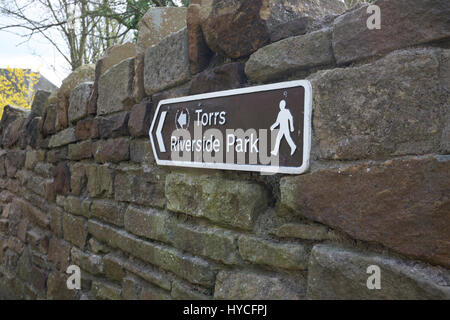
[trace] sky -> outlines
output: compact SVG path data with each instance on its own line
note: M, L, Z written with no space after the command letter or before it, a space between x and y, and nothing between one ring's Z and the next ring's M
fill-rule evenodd
M0 31L0 68L8 67L21 68L28 68L40 73L55 85L60 86L61 82L70 72L70 68L67 62L62 57L46 39L39 35L33 36L30 41L24 42L26 39L18 35L5 31ZM14 33L23 34L27 32L15 28ZM2 23L6 22L4 17L2 17Z

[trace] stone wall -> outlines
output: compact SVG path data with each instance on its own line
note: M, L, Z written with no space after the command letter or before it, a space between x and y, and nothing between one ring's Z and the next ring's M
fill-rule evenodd
M189 9L152 9L144 18L136 48L130 44L110 48L96 66L87 64L71 74L56 93L38 92L31 112L7 106L0 124L0 298L57 299L450 299L450 7L448 0L377 0L382 14L382 30L367 30L365 5L346 12L337 0L291 0L229 1L192 1ZM313 86L313 139L311 169L300 176L262 176L256 173L209 171L156 166L147 133L155 107L160 99L302 78L309 79ZM82 290L68 290L66 268L73 264L80 266L82 274ZM366 283L370 264L380 266L382 290L368 290Z

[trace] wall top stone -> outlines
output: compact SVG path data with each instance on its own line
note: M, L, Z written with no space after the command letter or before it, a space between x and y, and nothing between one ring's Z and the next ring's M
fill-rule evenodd
M166 37L186 27L186 22L187 8L183 7L159 7L157 8L151 8L143 17L139 23L139 34L136 48L138 53L143 53L148 48L157 44Z
M201 26L208 46L215 52L233 58L238 58L247 56L271 41L272 33L279 33L279 26L302 17L321 18L328 14L342 13L345 9L344 4L337 0L291 0L287 1L275 0L248 0L238 1L209 0L202 1L200 13Z

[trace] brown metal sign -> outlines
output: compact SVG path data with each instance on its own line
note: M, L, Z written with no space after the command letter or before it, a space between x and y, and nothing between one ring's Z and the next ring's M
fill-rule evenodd
M309 81L301 80L210 93L164 100L159 103L149 132L154 154L157 164L162 165L229 170L256 171L270 173L300 174L306 171L309 165L311 130L312 89Z

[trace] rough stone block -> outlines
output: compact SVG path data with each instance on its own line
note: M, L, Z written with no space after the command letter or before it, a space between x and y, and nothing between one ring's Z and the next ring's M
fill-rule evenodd
M152 164L155 162L151 145L151 143L149 139L139 140L133 139L130 143L130 161L138 163L145 162L148 164Z
M190 82L189 82L185 84L174 88L168 89L164 91L156 93L152 95L152 102L155 107L155 110L161 100L172 98L181 97L189 95L189 92Z
M49 148L54 148L66 145L74 142L77 140L75 134L75 128L71 127L59 132L51 137L49 141Z
M179 300L208 300L212 299L212 297L209 293L204 290L198 290L197 288L193 288L183 283L178 281L174 281L172 287L171 294L172 298Z
M50 222L49 220L50 225L50 229L58 238L62 238L63 233L62 232L62 216L63 212L60 208L55 205L51 205L53 206L50 206Z
M119 226L123 226L124 224L123 220L125 208L125 205L118 203L109 201L101 200L94 200L91 207L91 212L92 216L109 223Z
M67 78L63 80L61 86L57 92L56 118L55 125L56 131L60 131L62 129L67 127L69 123L68 120L68 112L70 101L70 95L72 91L77 85L81 83L90 81L94 81L95 65L90 64L88 65L83 65L78 68L70 74Z
M88 159L92 157L92 151L93 143L90 141L82 141L82 142L74 144L70 144L68 147L68 159L70 160L74 160L76 161L84 159Z
M135 57L136 53L136 47L132 42L128 42L123 44L114 45L106 49L106 51L102 57L98 61L96 67L96 79L100 78L104 74L112 67L126 59Z
M33 99L33 101L31 107L31 113L32 117L40 117L43 115L45 106L46 106L47 100L50 96L51 92L44 90L40 90L38 89L35 93Z
M264 240L249 236L241 236L238 241L239 251L243 259L255 264L259 264L271 266L276 268L280 268L294 270L306 270L308 266L309 256L309 248L307 245L295 243L277 243Z
M68 290L66 282L68 277L65 273L53 272L49 274L47 282L47 299L52 300L75 300L77 297L77 290Z
M134 58L129 58L112 67L100 77L98 87L97 114L102 115L130 109L133 103L133 90L132 90L134 74Z
M251 55L245 66L245 72L250 80L254 82L265 82L277 80L290 77L302 71L314 68L333 65L334 59L332 49L332 33L330 29L325 29L304 35L288 38L264 47L260 49Z
M97 299L104 300L120 300L121 298L121 290L119 286L103 282L98 281L94 281L92 284L92 292L93 296Z
M47 162L52 163L50 164L55 164L61 161L66 160L67 160L68 148L67 146L66 146L55 149L49 150L47 153Z
M144 136L148 136L151 122L151 117L152 105L148 103L142 103L136 105L132 108L128 122L128 127L131 135L135 137Z
M70 95L70 101L68 111L68 119L69 123L74 123L88 115L88 104L92 89L93 85L93 82L85 82L76 86L72 91Z
M77 217L70 214L63 214L63 225L64 239L69 242L75 245L81 249L84 249L86 243L87 235L87 227L86 220L81 217Z
M261 275L253 273L238 271L222 271L217 274L214 296L215 299L236 300L300 300L305 299L306 293L306 281L294 281L278 276Z
M308 240L314 240L318 241L327 240L334 240L338 239L338 235L327 227L323 225L317 224L286 223L280 226L271 232L271 233L280 238L294 238Z
M257 215L267 207L267 191L260 185L252 182L228 180L217 176L196 175L183 173L171 173L166 178L166 185L165 192L167 200L167 209L177 212L181 212L198 217L203 217L215 222L243 229L251 229Z
M186 224L173 221L170 228L171 234L174 235L172 241L173 245L179 249L184 250L193 254L203 256L223 263L232 265L239 264L241 261L238 252L236 237L233 233L217 228L204 228L196 226L190 226Z
M71 248L69 244L61 240L55 238L51 238L49 242L48 259L51 263L53 263L58 270L65 272L69 265L70 255L70 250Z
M162 271L148 265L142 262L132 258L131 258L126 261L124 266L126 270L138 276L148 282L156 285L162 288L167 290L171 290L171 283L170 279L171 277L166 274Z
M73 247L71 251L72 262L81 268L82 270L87 272L92 275L99 275L103 274L103 261L101 256L89 253L84 252L80 250L75 247Z
M138 298L139 286L140 286L139 281L135 279L135 277L128 276L123 279L122 284L122 299L125 300L137 300Z
M203 32L208 46L215 52L233 58L239 58L248 56L260 48L268 44L279 25L283 24L302 17L321 18L327 15L342 13L345 9L345 5L339 1L319 0L305 0L301 1L293 0L286 1L278 0L263 0L252 1L248 0L240 1L226 1L214 0L201 3L200 17Z
M111 139L104 141L100 141L95 144L94 158L96 162L103 163L109 162L116 163L129 160L130 154L129 150L130 142L129 138L117 138L115 139Z
M56 126L56 116L57 118L56 109L56 102L55 104L51 104L46 107L43 115L41 121L40 130L44 137L46 137L49 135L56 133L55 124Z
M131 202L143 205L147 205L161 208L165 206L164 188L165 174L159 170L156 169L149 173L136 171L118 171L115 178L114 185L114 189L115 193L114 198L118 201L122 201Z
M177 275L187 280L192 283L207 286L212 286L214 279L214 273L209 263L202 259L186 255L172 248L153 243L147 242L124 232L95 221L91 220L88 223L88 228L91 235L99 240L104 242L113 247L118 248L140 259Z
M98 118L98 131L99 137L103 139L108 138L112 138L122 136L129 135L128 125L129 117L129 112L126 111Z
M247 80L244 70L245 65L239 62L235 62L216 67L215 68L206 70L198 74L192 79L189 91L190 95L212 92L239 88L243 87Z
M170 217L167 213L163 213L153 209L145 210L129 205L125 213L124 220L125 230L126 230L136 235L159 241L166 242L170 241L170 229L171 224Z
M450 37L450 30L448 18L450 14L450 8L447 0L432 0L428 1L416 0L398 0L394 1L384 0L378 0L376 4L381 10L381 28L371 30L367 28L367 21L372 14L367 14L367 6L363 6L339 17L334 21L333 32L333 47L336 59L339 64L343 64L373 56L381 55L397 49L423 44L428 42L441 40Z
M139 298L141 300L170 300L172 299L170 295L170 293L155 287L147 285L143 287Z
M450 156L425 156L391 160L380 163L364 163L342 167L324 169L300 176L282 178L280 184L281 202L298 214L345 232L353 238L382 244L402 254L450 267L449 220L445 218L448 211L448 188L450 161Z
M402 260L393 257L360 251L355 249L342 247L337 245L315 245L312 251L308 277L308 299L317 299L336 300L345 299L354 300L379 299L388 300L399 299L403 300L440 299L448 300L450 296L450 272L442 268L433 267L413 261ZM369 275L367 271L368 267L376 264L380 269L380 282L381 288L369 290L367 284Z
M87 120L78 121L75 128L75 135L77 140L81 140L94 139L98 138L99 134L98 123L98 119L85 119Z
M186 27L186 19L187 9L183 7L154 7L149 9L140 21L138 26L139 30L137 42L137 52L144 52L146 48L148 48L158 44L165 38Z
M70 169L67 163L65 162L60 162L56 167L55 173L54 184L54 189L56 194L63 195L67 195L70 191Z
M90 216L90 211L91 201L87 199L85 200L78 198L80 197L69 196L64 199L64 210L72 214L85 217L85 218L89 218Z
M190 68L191 74L196 74L204 70L208 65L213 54L207 45L201 27L200 14L201 6L198 4L190 4L188 8L187 15L187 24L189 47L189 52Z
M97 197L101 195L109 196L113 195L114 179L113 172L115 172L106 165L98 165L92 164L86 166L87 183L87 187L90 197Z
M314 108L313 125L315 144L312 150L313 156L318 158L343 160L371 158L383 158L394 155L424 154L438 152L443 128L443 118L448 109L448 94L442 89L439 68L440 52L431 48L406 51L397 51L375 62L356 67L321 71L310 77L314 94L313 100Z
M87 182L86 167L84 164L80 163L74 163L71 167L71 178L70 183L71 189L71 193L78 196L80 195Z
M147 49L145 53L144 85L146 94L150 95L163 90L180 85L190 80L188 44L187 31L184 29L169 36L156 45Z
M118 257L111 254L110 254L103 256L103 261L105 274L108 280L116 281L121 283L125 275L124 264L124 260Z

